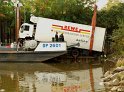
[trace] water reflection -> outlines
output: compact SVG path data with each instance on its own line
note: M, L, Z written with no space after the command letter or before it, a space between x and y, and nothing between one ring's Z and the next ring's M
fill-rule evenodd
M101 86L99 86L100 78L101 77L103 73L102 72L102 68L100 67L93 68L93 74L94 80L91 80L90 75L90 69L81 69L75 70L63 71L60 69L57 70L57 72L55 67L52 68L56 70L55 71L53 70L48 71L44 71L45 69L41 71L40 69L36 69L36 66L37 68L38 64L33 64L34 68L34 70L28 70L28 67L24 64L23 69L17 70L13 70L16 68L17 68L18 64L13 64L15 65L11 64L10 65L12 65L13 69L11 68L5 67L0 70L0 92L92 92L91 81L95 82L94 83L94 86L95 92L100 89L100 90L105 88ZM26 66L27 68L27 70L25 70L24 66ZM42 64L40 67L44 67ZM9 66L9 64L8 65L3 65L5 66ZM48 68L47 68L48 70L50 69ZM51 67L53 66L48 66ZM98 91L101 92L103 91Z

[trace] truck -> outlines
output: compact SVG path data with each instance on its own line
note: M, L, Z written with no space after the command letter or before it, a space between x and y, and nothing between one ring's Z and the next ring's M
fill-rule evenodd
M41 17L31 16L30 20L31 22L31 24L27 23L23 23L20 28L19 31L18 48L18 50L33 50L34 52L37 51L44 51L48 50L47 47L49 47L49 50L55 51L53 50L56 50L56 52L58 47L60 50L64 50L70 48L74 48L86 50L88 51L90 47L90 43L92 31L92 27L91 25L87 25L75 23L63 21L53 19L45 18ZM104 50L104 46L105 38L106 29L101 27L96 27L95 29L93 45L92 51L101 52L105 51ZM64 40L61 39L61 37L62 35ZM66 46L67 44L67 48L65 48L65 44ZM58 36L56 39L56 35ZM51 46L51 50L50 48ZM64 48L62 48L63 46ZM52 48L53 47L55 48ZM20 49L21 48L23 49Z

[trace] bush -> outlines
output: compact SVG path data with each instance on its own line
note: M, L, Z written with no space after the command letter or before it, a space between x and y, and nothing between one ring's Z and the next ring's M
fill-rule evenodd
M117 68L118 67L124 66L124 57L123 59L119 59L116 64Z

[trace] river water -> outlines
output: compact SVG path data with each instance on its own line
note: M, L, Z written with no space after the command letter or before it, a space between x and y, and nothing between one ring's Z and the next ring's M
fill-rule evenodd
M92 65L92 67L89 67L91 66L87 63L82 62L78 63L69 63L71 64L63 63L0 63L0 92L107 92L105 91L104 90L104 86L99 86L100 78L103 74L103 67L100 65Z

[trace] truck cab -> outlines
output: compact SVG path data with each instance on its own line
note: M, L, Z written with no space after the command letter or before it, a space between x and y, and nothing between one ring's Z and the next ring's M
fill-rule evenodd
M25 23L21 25L19 32L19 38L34 37L33 36L34 30L34 25L26 23Z

